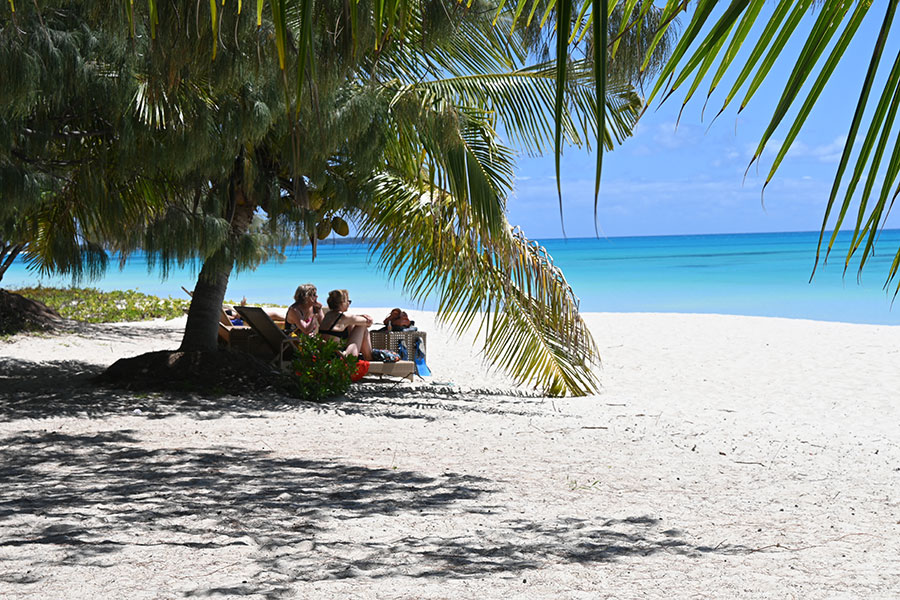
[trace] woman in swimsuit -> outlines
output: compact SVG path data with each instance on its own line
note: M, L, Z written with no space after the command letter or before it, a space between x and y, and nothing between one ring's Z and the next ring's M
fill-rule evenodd
M322 306L317 300L317 288L311 284L303 284L298 287L294 295L295 303L288 308L285 317L285 328L295 330L311 336L317 333L324 317Z
M347 289L330 291L327 300L329 311L325 313L319 331L320 335L346 340L348 341L343 355L361 356L366 360L372 360L372 349L369 334L369 328L373 323L373 319L368 315L354 315L346 313L351 303Z

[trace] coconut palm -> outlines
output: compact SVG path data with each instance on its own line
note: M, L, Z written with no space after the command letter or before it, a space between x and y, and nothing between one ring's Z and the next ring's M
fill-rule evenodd
M409 26L386 37L379 28L377 9L365 7L352 18L346 4L273 4L275 19L259 28L238 13L224 11L214 19L215 29L196 29L193 7L154 3L145 17L87 2L83 19L133 33L138 52L131 54L130 76L118 78L134 87L125 124L130 135L105 137L104 145L126 158L101 175L117 189L107 202L141 207L142 225L108 231L115 221L96 214L85 219L106 245L124 253L143 248L162 268L194 258L203 262L182 345L185 350L214 348L217 317L232 268L251 268L291 239L315 237L343 217L353 218L382 251L388 271L402 278L413 296L440 295L440 315L466 327L482 314L488 356L523 380L531 380L552 393L583 393L596 388L589 368L597 349L577 313L577 299L547 255L510 227L505 218L505 199L512 185L513 152L500 142L500 132L525 151L538 152L553 144L553 117L561 124L559 139L581 144L595 136L590 68L583 60L567 65L562 110L556 100L558 71L545 64L527 68L520 38L486 26L496 7L455 5L451 15L435 3L408 3ZM628 136L641 102L625 82L607 88L605 144ZM316 59L298 58L299 70L280 73L258 58L272 34L281 53L293 43ZM97 199L90 192L100 173L85 170L73 177L85 207ZM308 15L337 28L308 37ZM417 240L422 250L408 261L409 240ZM295 95L282 93L293 82L302 82ZM234 30L234 42L220 33ZM352 35L336 35L344 26ZM127 30L120 21L131 16Z
M840 161L826 205L817 252L817 263L824 248L826 260L839 230L855 206L854 232L844 262L845 270L857 255L860 271L874 251L876 241L900 188L900 147L892 130L899 103L895 102L900 74L897 60L890 69L881 65L886 42L896 17L897 0L880 3L846 0L822 0L778 1L772 11L762 12L766 0L667 0L659 13L654 11L654 3L647 0L520 0L499 3L498 18L512 11L512 26L529 29L532 41L555 44L557 68L557 122L560 122L569 57L587 52L593 56L596 96L604 97L609 63L600 58L608 53L616 66L616 56L623 56L623 40L631 36L650 42L643 52L642 71L660 70L649 98L668 97L683 88L685 104L707 80L709 97L729 71L737 78L723 100L722 111L743 91L741 105L745 107L766 79L776 59L784 57L788 39L799 38L803 43L772 117L761 138L753 159L757 160L791 108L799 105L796 115L784 124L788 132L766 179L770 182L824 89L870 8L883 9L881 30L870 41L872 51ZM388 39L406 24L405 0L386 0L378 4L376 23L376 40ZM680 15L694 9L670 58L662 62L656 50L665 42ZM900 271L900 249L896 250L887 276L886 287ZM597 102L594 117L599 132L606 120L605 103ZM753 43L749 61L740 65L733 63L739 49ZM563 128L560 123L556 131L555 153L559 158ZM814 21L808 33L800 33L805 18ZM597 169L598 190L603 156L599 151ZM749 37L755 25L763 29L758 36ZM553 23L553 34L547 34L546 23ZM829 228L833 230L826 244L825 235ZM805 82L813 82L805 92Z
M359 153L345 150L331 157L329 167L304 177L304 186L313 189L310 209L269 223L294 220L300 230L329 223L335 211L360 221L360 231L378 247L389 273L403 278L406 289L417 299L432 293L440 295L439 315L465 327L482 315L488 356L522 380L533 380L550 393L591 391L596 384L589 368L597 349L577 313L577 298L547 256L512 230L505 218L505 198L512 185L512 152L497 141L498 125L527 149L540 150L552 144L555 71L545 65L510 70L509 40L493 41L496 31L485 28L424 48L415 38L363 68L366 78L349 80L342 93L351 110L322 110L320 119L300 119L298 127L302 139L329 140L333 133L364 129L359 122L347 127L344 116L377 115L366 127L378 127L382 162L374 177L361 173L351 160ZM583 84L587 70L581 62L572 66L573 109L563 113L567 139L578 142L590 136L591 89ZM611 120L604 138L608 144L629 134L641 102L627 84L620 84L609 96ZM356 188L363 202L335 200L333 191ZM453 47L479 48L478 57ZM471 74L471 61L477 60L479 73ZM330 99L317 88L319 103ZM360 102L369 102L366 111L357 109ZM375 91L375 98L364 95L367 90ZM450 75L435 79L432 72ZM290 154L281 152L283 162Z

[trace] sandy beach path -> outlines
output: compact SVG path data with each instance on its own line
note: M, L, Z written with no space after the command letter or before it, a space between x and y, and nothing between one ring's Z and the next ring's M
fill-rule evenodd
M86 379L119 357L177 345L183 322L84 327L66 336L28 336L0 343L0 598L898 598L900 589L900 327L709 315L589 314L586 318L602 350L601 395L587 398L543 399L484 369L469 337L460 341L434 326L432 315L416 313L417 324L428 332L431 381L356 388L347 399L323 404L299 404L261 391L213 400L198 394L139 394L96 389Z

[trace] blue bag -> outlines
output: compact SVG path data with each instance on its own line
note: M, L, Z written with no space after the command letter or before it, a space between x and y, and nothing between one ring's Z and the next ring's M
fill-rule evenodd
M432 375L425 361L425 354L421 347L421 339L417 337L415 344L415 357L414 362L418 374L423 377Z

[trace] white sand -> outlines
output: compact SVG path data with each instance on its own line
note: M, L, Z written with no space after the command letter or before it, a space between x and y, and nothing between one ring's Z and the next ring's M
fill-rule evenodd
M553 400L519 394L502 376L487 374L471 345L435 328L430 315L413 315L427 332L433 383L369 386L336 403L294 405L263 393L222 400L102 391L84 384L84 378L119 357L178 345L180 323L85 327L81 334L16 338L0 345L0 598L701 598L899 598L900 580L900 328L712 315L594 314L586 316L603 354L602 393L597 397Z

